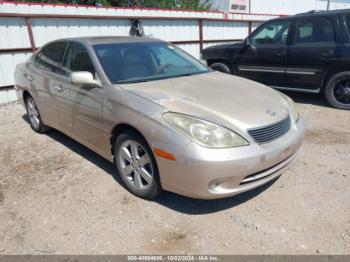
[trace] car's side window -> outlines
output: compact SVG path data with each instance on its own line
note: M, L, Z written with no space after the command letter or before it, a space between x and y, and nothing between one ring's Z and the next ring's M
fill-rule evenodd
M287 40L290 25L290 21L286 20L284 21L277 21L265 24L255 32L254 33L250 38L251 43L254 45L285 45Z
M66 42L55 42L44 47L36 56L35 61L35 65L39 68L53 72L57 73L59 69L59 65L62 59L65 50L66 44Z
M65 75L65 76L69 77L72 72L85 71L91 72L94 76L96 72L93 65L90 57L87 50L86 49L82 44L73 42L70 42L61 68L61 74Z
M333 24L331 20L327 18L323 17L315 17L309 18L301 19L298 23L296 28L295 43L324 43L335 42L335 38Z

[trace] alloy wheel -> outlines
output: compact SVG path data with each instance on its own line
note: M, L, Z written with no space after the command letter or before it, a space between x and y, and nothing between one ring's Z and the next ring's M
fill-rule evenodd
M27 103L28 115L31 123L35 129L39 129L40 125L40 118L38 110L34 101L33 98L29 97L27 101Z
M333 90L333 94L336 101L342 104L349 105L350 105L350 81L349 79L345 79L338 82L335 86Z
M130 185L138 190L147 190L151 185L153 181L154 177L154 170L151 159L147 152L140 144L135 141L131 140L127 140L123 142L119 149L119 163L121 171L121 174Z

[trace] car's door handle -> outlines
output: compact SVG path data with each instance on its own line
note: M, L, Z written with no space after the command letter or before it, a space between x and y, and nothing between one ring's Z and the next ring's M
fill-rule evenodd
M277 50L276 53L277 56L283 56L287 54L287 51L285 50Z
M334 55L334 50L325 50L321 52L321 56L330 56Z
M61 92L65 89L61 86L63 85L54 85L54 88L59 92Z
M34 79L32 75L26 75L27 80L31 81L35 80Z

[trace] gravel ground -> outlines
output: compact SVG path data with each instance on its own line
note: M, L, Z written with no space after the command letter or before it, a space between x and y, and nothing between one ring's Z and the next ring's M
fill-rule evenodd
M350 112L329 108L320 97L313 95L290 94L297 102L297 106L307 123L306 140L299 158L295 165L278 179L258 189L232 198L210 201L195 200L168 193L156 202L150 202L137 198L126 191L114 177L115 173L113 165L68 137L56 131L52 131L45 135L35 134L29 127L25 113L21 105L0 106L0 254L180 254L350 254Z

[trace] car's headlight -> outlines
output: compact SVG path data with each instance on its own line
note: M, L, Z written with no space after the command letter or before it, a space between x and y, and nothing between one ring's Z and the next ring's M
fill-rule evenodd
M294 101L289 97L286 95L282 93L280 93L282 97L286 100L291 110L291 115L293 123L297 123L300 117L299 112L296 110Z
M186 136L193 140L197 143L205 147L216 148L225 148L234 147L245 146L249 144L246 140L239 135L232 131L228 129L213 123L200 119L176 113L166 113L162 116L168 123L179 131Z

